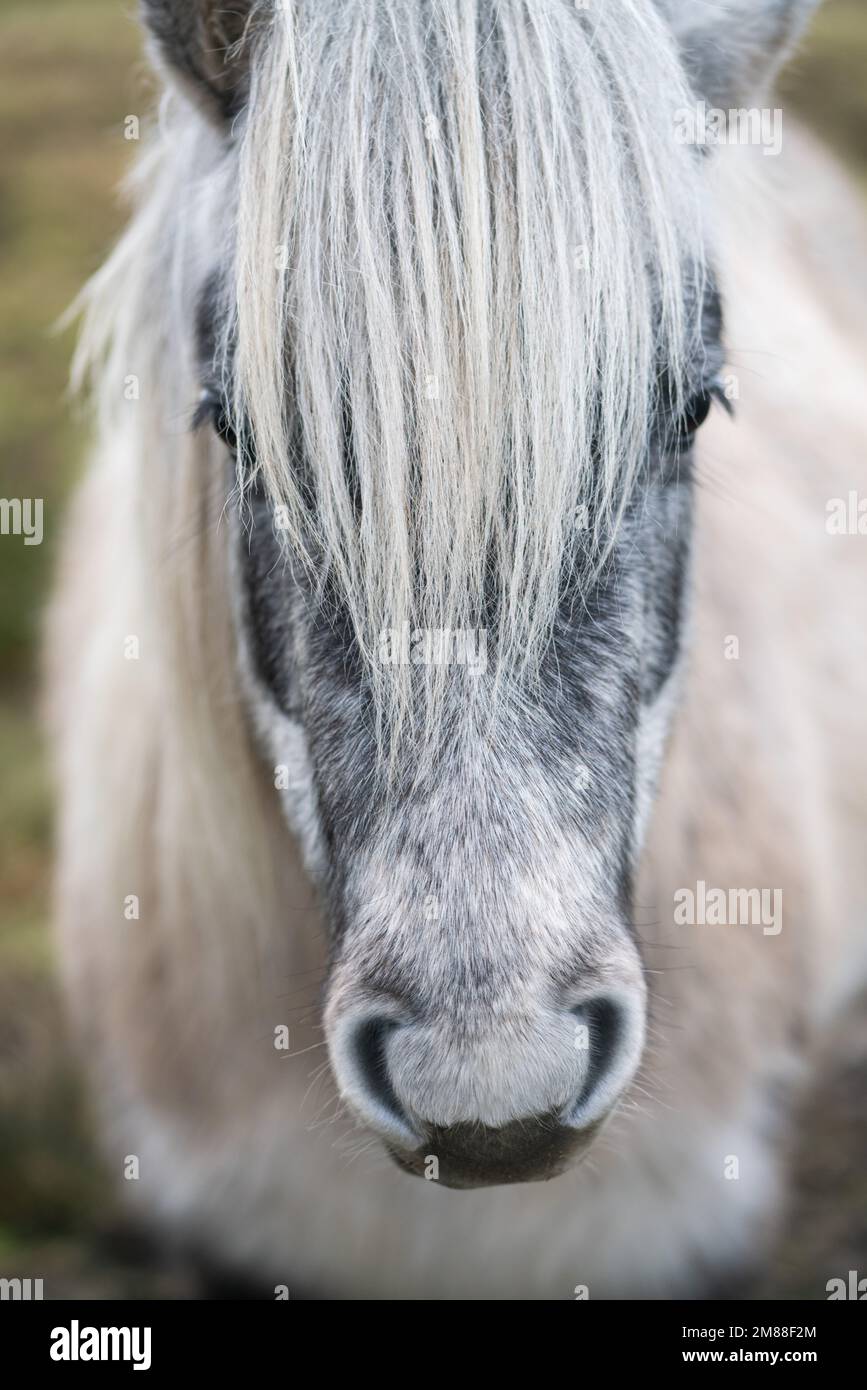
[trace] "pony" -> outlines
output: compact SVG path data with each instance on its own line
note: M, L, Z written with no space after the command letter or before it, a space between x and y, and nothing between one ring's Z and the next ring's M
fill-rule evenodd
M59 794L57 909L63 974L111 1168L154 1229L216 1266L299 1296L456 1299L698 1296L764 1267L786 1209L787 1156L820 1039L864 980L864 565L858 538L828 528L828 503L864 486L862 221L857 200L826 155L771 104L771 82L808 21L808 0L284 0L148 0L142 7L164 92L157 123L132 176L133 217L117 248L86 289L75 380L94 385L97 444L71 513L47 642L49 695Z

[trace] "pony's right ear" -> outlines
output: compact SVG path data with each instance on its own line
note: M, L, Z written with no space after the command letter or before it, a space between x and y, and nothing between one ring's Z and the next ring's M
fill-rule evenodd
M168 71L186 93L213 119L221 123L229 123L243 107L248 90L249 52L257 0L141 0L144 22L154 42L159 65Z

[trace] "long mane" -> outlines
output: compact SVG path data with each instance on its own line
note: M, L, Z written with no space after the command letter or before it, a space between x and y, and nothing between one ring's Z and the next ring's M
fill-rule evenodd
M607 551L646 447L662 368L679 392L696 323L703 242L695 154L675 141L673 111L690 100L672 38L650 0L578 8L567 0L356 0L301 0L263 10L253 30L249 101L222 153L199 114L182 102L164 120L139 218L90 294L94 311L83 351L98 356L110 342L119 360L141 356L143 334L158 352L190 356L191 318L207 256L227 266L225 329L218 362L241 441L282 518L286 540L329 574L350 615L384 722L397 728L412 708L409 670L376 660L383 629L461 630L493 623L498 672L532 670L552 625L567 551L592 567ZM443 673L429 672L428 717L435 716ZM158 271L169 261L175 289L152 297Z

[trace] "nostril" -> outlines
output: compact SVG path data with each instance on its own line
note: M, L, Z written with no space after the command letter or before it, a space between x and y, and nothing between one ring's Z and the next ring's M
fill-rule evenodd
M402 1026L399 1021L386 1016L374 1015L351 1022L338 1032L333 1044L335 1072L344 1095L366 1119L379 1129L399 1138L403 1143L419 1141L404 1112L391 1080L388 1058L388 1040Z
M388 1110L400 1113L400 1106L389 1076L386 1055L386 1046L388 1038L399 1026L394 1020L385 1018L371 1018L358 1025L354 1031L353 1043L360 1075L364 1078L369 1095Z
M582 1039L589 1052L582 1087L577 1099L563 1118L571 1126L584 1127L600 1119L611 1107L633 1075L639 1061L643 1044L643 1011L637 1009L631 1000L613 995L591 997L572 1008L572 1013L582 1026Z
M615 1000L607 998L598 998L579 1006L572 1012L583 1021L587 1029L589 1050L589 1063L582 1094L588 1094L597 1089L608 1069L610 1059L615 1054L622 1031L621 1009Z

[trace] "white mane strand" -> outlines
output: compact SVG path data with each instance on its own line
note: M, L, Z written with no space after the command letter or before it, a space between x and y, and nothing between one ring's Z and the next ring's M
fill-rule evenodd
M337 580L384 705L397 724L408 708L407 672L376 667L376 643L383 628L458 629L477 626L493 591L499 670L531 667L551 627L566 545L585 520L584 549L591 561L604 552L646 446L661 361L679 382L690 335L701 237L693 161L674 138L673 110L689 100L670 34L647 0L578 9L566 0L433 0L360 0L352 5L301 0L278 9L254 56L251 98L240 135L234 313L226 339L236 415L249 422L262 479L288 518L291 541L309 545L309 509L303 500L290 433L296 411L316 496L314 542ZM347 460L346 419L351 420L356 498Z
M674 111L691 101L672 37L650 0L622 0L583 11L566 0L354 0L296 0L292 5L263 6L252 28L250 99L227 139L220 138L190 103L173 100L141 170L141 208L114 257L85 293L89 311L78 367L96 358L102 382L149 362L167 400L190 375L197 303L208 275L229 268L221 367L242 445L252 444L261 480L281 512L288 543L324 559L369 665L381 728L399 729L412 710L412 669L376 660L382 629L458 630L497 623L487 642L499 674L532 671L552 626L567 547L579 536L582 562L597 564L609 544L647 445L661 367L679 390L696 332L703 243L695 152L675 141ZM414 677L426 681L425 724L433 728L447 672L435 667ZM115 380L105 390L108 414L119 410ZM308 475L306 495L298 468L298 439Z

